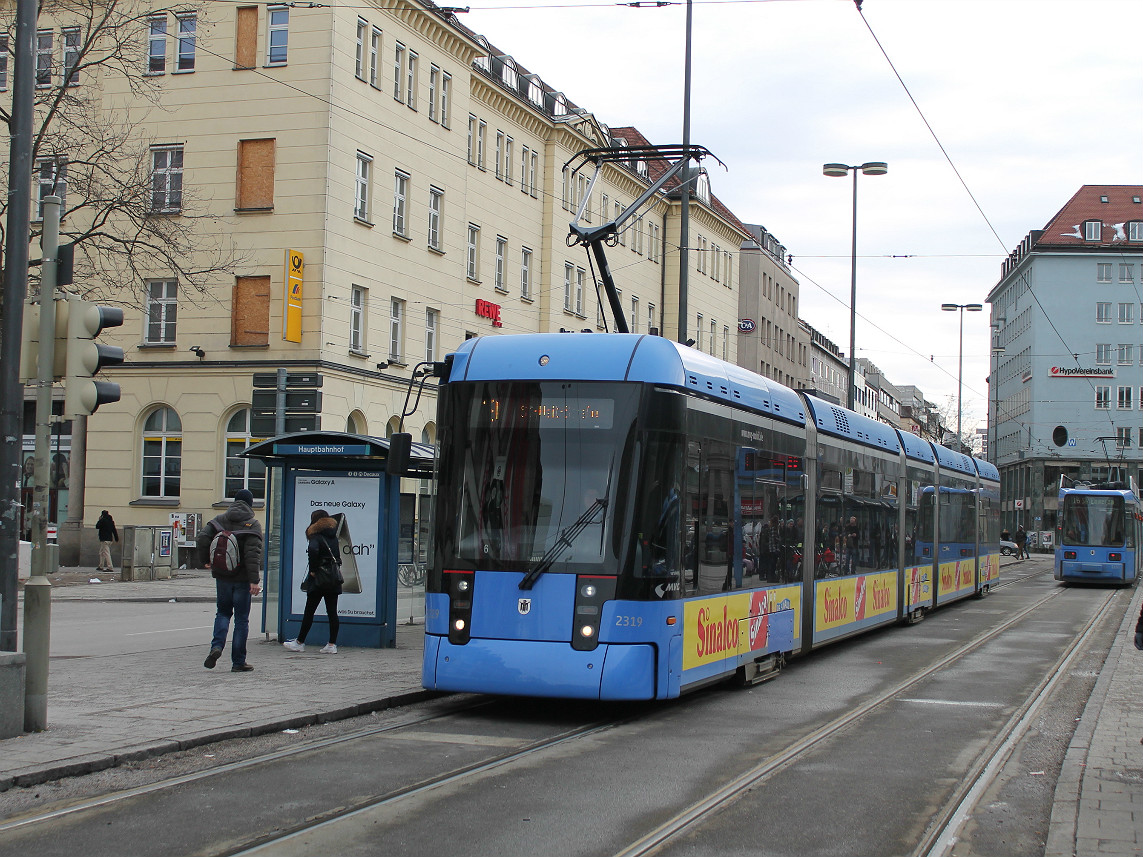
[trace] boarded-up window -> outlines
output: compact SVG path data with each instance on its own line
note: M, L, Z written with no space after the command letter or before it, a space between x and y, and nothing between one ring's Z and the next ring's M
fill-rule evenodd
M236 278L233 299L231 346L267 346L269 340L270 276L241 276Z
M239 140L238 149L238 162L236 196L236 210L260 209L272 209L274 201L275 139Z
M255 67L258 50L258 7L254 6L237 8L235 67L242 69L251 69Z

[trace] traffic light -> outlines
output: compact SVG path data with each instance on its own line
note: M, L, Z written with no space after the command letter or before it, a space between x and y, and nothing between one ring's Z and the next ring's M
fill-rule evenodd
M92 376L105 367L124 363L124 352L122 348L97 343L93 341L105 328L123 325L123 309L98 305L73 296L68 298L65 394L65 415L70 417L93 414L101 404L120 401L120 387L117 383L95 380Z
M39 302L25 301L23 311L21 350L20 361L20 384L27 384L35 381L39 378L38 362L39 356L40 312L41 308ZM53 380L58 381L64 379L66 368L65 364L66 356L68 307L66 301L58 299L55 303L55 340L54 347Z

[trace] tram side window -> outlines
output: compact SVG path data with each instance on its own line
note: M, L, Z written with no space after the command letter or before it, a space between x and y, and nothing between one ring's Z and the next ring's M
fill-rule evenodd
M734 589L746 585L774 583L786 580L791 553L787 546L785 522L780 516L786 503L786 485L784 480L786 460L767 451L748 447L737 449L736 481L737 499L733 527L741 529L741 557L742 579L734 578Z
M644 458L646 463L635 512L634 527L637 554L634 566L636 576L676 583L680 580L682 568L680 561L682 498L683 492L680 443L676 436L661 436L649 435Z

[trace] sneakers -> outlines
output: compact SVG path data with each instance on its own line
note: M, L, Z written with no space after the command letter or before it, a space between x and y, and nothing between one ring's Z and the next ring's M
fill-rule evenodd
M232 667L232 672L249 672L254 670L254 667L246 663L241 664L234 664Z
M1134 636L1134 644L1135 648L1139 650L1143 650L1143 631L1137 631Z
M222 649L211 649L204 662L204 667L208 669L213 669L222 654Z
M320 650L321 653L332 654L337 654L337 648L336 644L329 643Z
M289 640L282 643L283 647L290 651L299 653L304 652L305 648L304 643L300 643L296 640Z

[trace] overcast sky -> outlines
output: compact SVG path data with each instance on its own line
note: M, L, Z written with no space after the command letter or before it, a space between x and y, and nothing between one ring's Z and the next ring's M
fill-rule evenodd
M938 405L950 404L955 424L959 313L941 313L940 303L982 303L998 279L1002 260L1031 229L1042 228L1083 184L1143 184L1143 60L1137 42L1143 30L1143 3L1136 0L865 0L860 14L850 0L694 0L691 140L726 162L728 172L708 159L712 190L745 222L762 223L789 249L801 294L800 316L848 351L852 180L822 176L824 162L888 161L888 175L858 178L857 355L875 362L895 384L916 384ZM639 9L612 4L477 0L462 21L609 126L635 125L654 143L681 143L685 4ZM987 419L988 305L982 313L964 314L963 422L966 432Z

